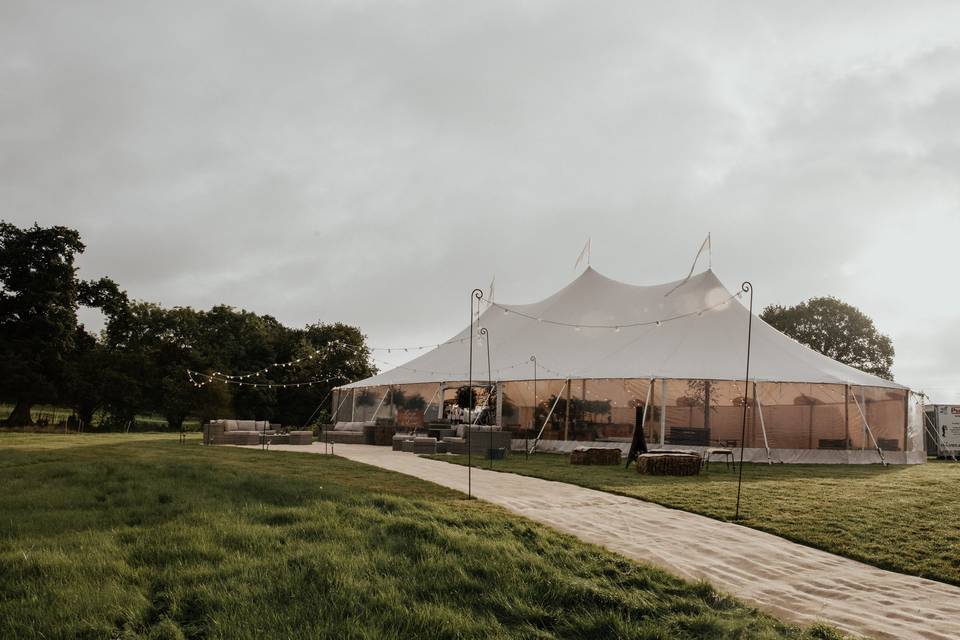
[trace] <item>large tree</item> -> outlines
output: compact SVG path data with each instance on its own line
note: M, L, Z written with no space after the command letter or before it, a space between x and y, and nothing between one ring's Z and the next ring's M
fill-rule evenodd
M73 258L85 249L77 231L60 226L43 228L35 224L27 229L0 220L0 398L15 401L15 408L6 421L12 425L32 424L30 409L34 404L57 401L62 383L66 360L73 347L77 329L78 282Z
M780 331L824 355L861 370L888 379L892 379L892 368L895 351L890 337L880 332L871 318L855 307L834 297L817 297L793 306L770 305L763 310L761 318Z
M148 302L133 301L109 278L88 282L78 280L73 258L84 250L78 232L62 227L22 229L0 221L0 398L17 404L7 423L29 425L31 405L57 402L71 407L82 424L91 425L96 415L113 428L129 428L142 413L161 413L172 428L179 428L189 415L200 418L229 417L268 419L292 426L307 423L333 386L374 374L364 337L358 329L341 324L316 324L291 330L272 317L220 305L204 312L181 306L170 310ZM101 309L107 324L98 337L76 322L78 305ZM198 386L191 383L186 370L238 374L261 372L257 377L213 382ZM287 367L271 366L296 361Z

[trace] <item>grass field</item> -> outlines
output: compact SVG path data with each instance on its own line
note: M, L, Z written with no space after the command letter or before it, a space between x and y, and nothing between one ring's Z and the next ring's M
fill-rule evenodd
M45 420L50 424L45 430L51 432L57 431L54 425L64 423L74 412L70 409L53 405L37 405L31 408L31 416L34 421ZM167 420L159 415L137 415L132 429L142 431L147 430L165 430L168 426ZM184 429L188 431L200 431L200 422L196 419L187 418L184 422ZM13 404L0 403L0 421L6 419L14 409ZM99 422L103 416L99 413L94 416L94 422ZM86 431L97 431L97 426L86 426Z
M883 467L879 465L782 465L748 464L744 466L741 509L742 523L795 541L892 570L960 585L960 464L949 462L931 462L921 465ZM693 477L665 477L643 476L621 466L571 466L566 455L536 454L527 459L521 454L494 463L494 469L560 481L637 498L723 520L734 520L737 474L726 469L722 463L712 463L709 472ZM435 458L465 465L466 456L439 455Z
M185 446L166 435L87 435L79 436L0 434L0 638L19 638L779 638L835 637L828 628L790 628L703 585L684 582L658 570L637 564L436 485L334 457L199 446L195 439Z

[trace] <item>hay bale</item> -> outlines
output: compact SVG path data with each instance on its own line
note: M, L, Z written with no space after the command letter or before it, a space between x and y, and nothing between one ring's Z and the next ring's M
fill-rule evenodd
M639 474L683 476L698 475L701 467L702 457L695 453L646 453L637 457L637 470Z
M621 458L621 451L617 448L591 447L578 447L571 452L570 457L570 464L579 465L615 465L620 464Z

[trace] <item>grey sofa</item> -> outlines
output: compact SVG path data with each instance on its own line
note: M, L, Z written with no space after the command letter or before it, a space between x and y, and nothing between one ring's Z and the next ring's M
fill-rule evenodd
M205 424L203 428L203 444L231 444L242 445L259 444L263 434L272 435L282 427L278 424L272 424L266 421L224 419L218 419Z
M365 431L364 427L370 427L374 426L375 422L338 422L331 428L325 429L322 435L321 440L332 443L349 444L367 444L367 435L370 431L369 429Z
M471 426L469 432L470 454L487 457L489 449L504 449L504 455L509 455L511 444L511 432L502 430L500 426ZM465 425L460 425L455 436L442 437L442 441L446 444L448 453L465 455L467 451L467 434Z

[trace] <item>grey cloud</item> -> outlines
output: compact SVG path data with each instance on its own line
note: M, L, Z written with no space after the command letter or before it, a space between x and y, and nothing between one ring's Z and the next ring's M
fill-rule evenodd
M904 300L925 299L950 287L957 268L942 240L960 234L960 137L954 122L960 99L960 6L946 1L882 7L873 2L688 4L523 2L445 3L232 3L225 8L178 2L154 4L4 2L0 13L0 166L2 217L19 223L72 224L90 246L81 263L84 276L112 275L136 297L204 308L220 301L274 315L290 324L339 319L359 324L378 344L438 341L461 328L468 291L497 277L498 298L521 302L547 295L573 277L573 261L588 236L593 237L594 265L606 274L637 283L682 277L706 231L714 233L714 267L731 288L747 277L757 284L758 305L836 293L872 314L898 346L897 371L909 384L953 387L960 401L960 375L936 354L960 305L947 301L929 320L937 330L916 332L917 310Z

